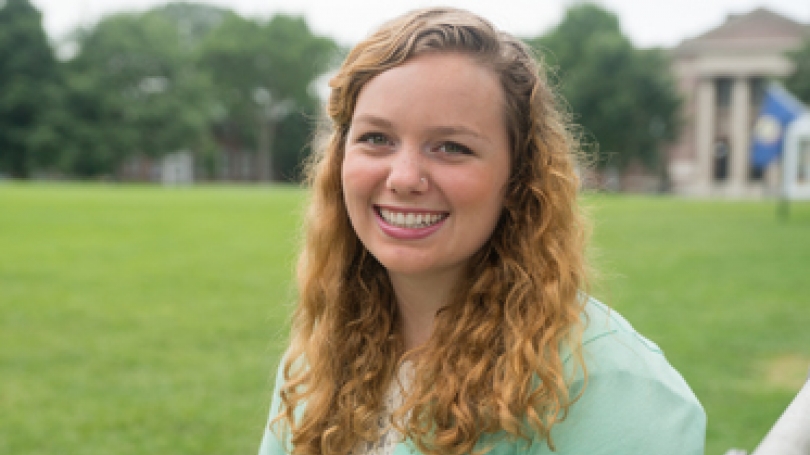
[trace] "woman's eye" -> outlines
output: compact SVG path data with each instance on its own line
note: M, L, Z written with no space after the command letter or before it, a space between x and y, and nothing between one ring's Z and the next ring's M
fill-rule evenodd
M368 133L360 137L359 142L366 143L372 145L385 145L389 144L389 141L385 135L378 133Z
M453 155L457 155L464 154L462 155L472 154L471 150L467 147L457 143L451 142L447 142L439 145L439 151L448 154Z

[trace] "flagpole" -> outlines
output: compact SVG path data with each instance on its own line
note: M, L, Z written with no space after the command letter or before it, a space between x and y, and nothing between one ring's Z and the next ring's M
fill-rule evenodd
M776 160L782 161L782 183L777 206L777 218L782 222L787 222L789 215L789 201L793 196L788 187L788 179L792 178L792 171L784 163L782 151L787 127L795 120L804 114L807 109L798 99L776 82L772 82L765 91L758 118L754 126L750 155L751 164L755 167L764 170L771 163Z
M787 180L788 176L787 169L785 169L785 158L783 154L779 160L782 170L781 175L782 179L779 192L779 203L776 210L776 216L782 223L786 223L790 214L790 197L788 194L788 184Z
M789 212L790 200L786 195L782 194L779 198L779 202L777 206L777 218L782 222L787 222L789 217Z

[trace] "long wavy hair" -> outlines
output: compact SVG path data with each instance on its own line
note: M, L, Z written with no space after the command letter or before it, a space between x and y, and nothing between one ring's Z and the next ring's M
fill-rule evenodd
M297 274L299 299L293 318L292 341L284 360L280 411L273 425L282 424L293 455L347 455L360 441L374 441L380 437L378 424L385 393L406 355L392 286L384 267L367 251L351 227L343 198L341 172L346 140L358 95L366 83L380 73L426 53L461 53L498 75L504 95L504 110L511 152L511 168L501 216L489 240L472 258L450 301L436 314L434 332L412 363L413 377L403 405L393 413L392 424L425 454L455 455L481 450L480 443L498 435L529 442L538 436L553 448L549 430L565 416L575 398L568 395L569 376L563 364L561 347L571 347L577 367L585 368L581 356L576 355L583 323L581 319L588 273L585 255L587 224L576 201L579 186L575 157L579 148L569 120L528 46L470 12L447 8L417 10L387 23L353 49L331 81L331 95L327 104L327 124L307 169L311 194L305 221L305 236Z

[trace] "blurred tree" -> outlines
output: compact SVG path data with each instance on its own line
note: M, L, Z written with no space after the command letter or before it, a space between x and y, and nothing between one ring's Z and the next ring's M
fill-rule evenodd
M159 14L118 14L109 16L79 37L79 54L67 64L67 90L64 100L66 108L71 112L70 127L64 128L66 140L62 163L68 170L84 177L112 173L127 156L137 155L156 157L183 149L199 153L211 150L208 127L213 111L212 89L207 75L195 66L192 53L185 48L178 26Z
M190 50L197 50L211 32L218 28L226 18L233 13L227 9L199 3L183 2L172 2L153 8L146 12L146 16L159 16L174 24L177 29L181 44Z
M182 149L191 150L214 167L216 142L238 142L265 153L267 178L297 179L299 164L305 155L319 104L314 88L315 81L333 62L338 48L331 39L315 36L302 18L280 15L265 23L243 19L227 9L185 2L165 4L142 14L118 14L106 17L93 27L75 31L76 55L61 65L55 60L42 30L39 13L25 0L0 0L0 171L24 177L37 168L53 169L72 175L91 177L113 174L127 157L137 155L156 157ZM271 176L270 146L276 145L275 165Z
M588 3L579 3L568 9L562 22L546 35L528 40L529 44L539 52L551 67L555 68L562 94L569 104L577 123L581 124L587 137L585 149L599 168L613 167L622 170L634 163L644 164L648 169L664 169L660 157L660 147L665 141L674 139L678 133L680 101L665 53L657 49L637 50L623 34L616 16L598 6ZM591 136L597 144L588 144Z
M785 83L786 88L805 103L810 104L810 37L803 42L803 46L794 51L788 53L788 58L792 61L795 66L795 70L790 76L786 78Z
M54 150L52 137L47 128L43 127L43 117L52 110L54 101L58 93L58 66L41 24L41 14L26 0L0 0L0 173L6 173L19 178L28 178L38 162L51 160Z
M330 39L313 35L303 18L277 14L266 25L230 13L219 27L209 35L201 47L200 58L203 66L212 76L215 83L220 116L215 129L220 140L231 144L254 145L259 157L260 168L257 177L263 180L276 178L293 179L297 176L297 167L307 146L311 129L309 124L316 115L319 103L313 88L316 79L330 67L338 50L337 45Z

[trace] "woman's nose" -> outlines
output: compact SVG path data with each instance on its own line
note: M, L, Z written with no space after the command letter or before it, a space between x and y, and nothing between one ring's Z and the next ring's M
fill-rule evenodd
M411 147L401 149L393 156L386 185L388 189L400 195L421 193L427 190L427 179L423 172L418 151Z

